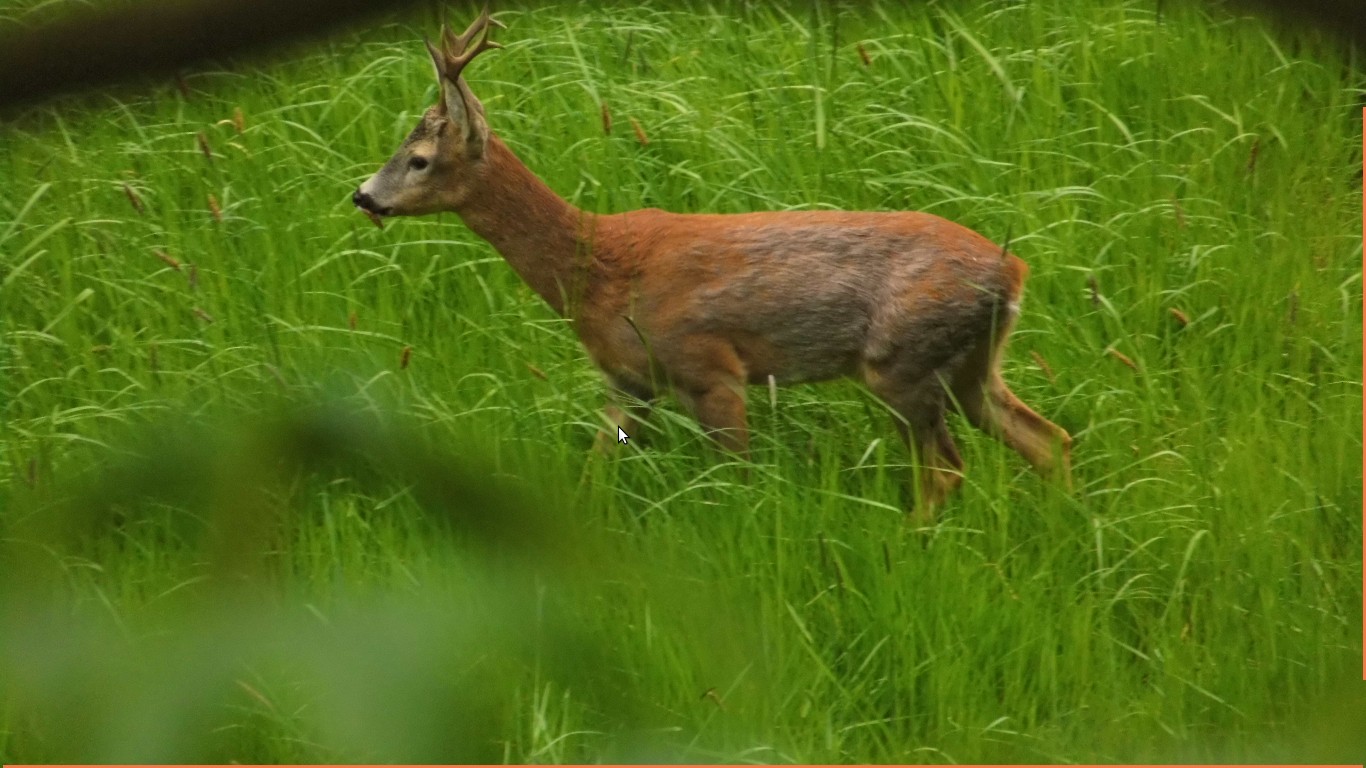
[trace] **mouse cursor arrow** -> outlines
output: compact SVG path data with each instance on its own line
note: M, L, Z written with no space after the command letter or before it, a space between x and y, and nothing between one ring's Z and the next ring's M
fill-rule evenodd
M627 433L619 425L617 438L619 444L627 444L629 437Z

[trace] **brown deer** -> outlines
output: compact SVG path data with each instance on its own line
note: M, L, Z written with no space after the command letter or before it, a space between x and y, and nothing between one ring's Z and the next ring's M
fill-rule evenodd
M1003 346L1016 318L1027 268L1023 261L970 229L927 213L806 211L684 215L650 208L603 216L580 210L557 195L529 170L488 127L483 107L461 76L467 64L482 51L502 47L488 38L497 22L485 11L458 37L443 25L440 48L426 42L439 80L440 96L389 161L354 193L353 203L374 218L456 212L468 227L491 243L528 285L571 324L615 394L606 416L629 433L654 397L669 389L722 446L746 458L749 449L744 388L746 384L807 382L855 376L894 410L901 438L920 460L913 490L923 516L960 483L963 463L944 422L949 408L1019 453L1042 474L1070 483L1070 435L1023 404L1004 383L999 369Z

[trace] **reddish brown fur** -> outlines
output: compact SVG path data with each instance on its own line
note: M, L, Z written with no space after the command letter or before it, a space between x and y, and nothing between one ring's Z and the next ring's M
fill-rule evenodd
M899 434L918 455L917 492L928 510L961 482L962 463L944 422L945 411L956 407L973 424L1017 451L1041 472L1068 478L1070 436L1016 399L999 375L1000 356L1016 316L1027 268L1022 261L968 228L926 213L809 211L736 214L679 214L650 209L600 216L577 209L550 190L483 124L483 110L458 74L458 51L432 49L443 84L443 104L431 109L391 162L357 192L357 206L389 216L452 210L497 249L524 280L558 312L569 318L589 354L621 397L608 416L631 433L642 402L670 389L724 447L744 455L749 447L743 390L746 383L815 381L843 376L858 377L896 412ZM414 156L430 158L430 168L415 170L409 165ZM444 105L463 98L464 108Z

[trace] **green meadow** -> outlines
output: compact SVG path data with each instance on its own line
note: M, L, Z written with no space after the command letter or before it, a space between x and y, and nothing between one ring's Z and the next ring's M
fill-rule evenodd
M475 5L432 6L259 57L213 63L174 78L52 100L0 123L0 762L1362 762L1362 682L1362 111L1365 77L1358 53L1320 29L1279 27L1218 5L1150 2L614 2L495 6L505 49L481 56L466 72L495 132L556 192L588 211L730 212L821 208L932 211L1009 244L1032 268L1004 375L1020 398L1074 435L1075 491L1044 483L1016 454L953 418L966 480L929 526L905 517L902 485L911 464L884 406L850 381L749 392L753 464L723 456L669 399L631 444L591 454L605 390L570 328L453 214L372 224L349 201L437 96L422 38L473 19ZM25 0L0 8L0 26L47 18L64 6Z

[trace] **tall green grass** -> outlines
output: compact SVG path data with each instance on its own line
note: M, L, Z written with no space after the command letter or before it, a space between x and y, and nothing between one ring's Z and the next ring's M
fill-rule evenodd
M272 62L225 62L151 89L65 98L0 127L0 525L7 571L0 653L0 761L543 761L660 760L850 762L1359 760L1361 621L1361 64L1328 36L1185 4L1125 3L608 3L503 8L505 50L481 58L468 74L496 132L553 188L586 210L752 211L817 207L933 211L1010 244L1033 269L1005 372L1017 394L1076 436L1076 493L1046 486L1004 447L955 423L969 473L935 526L917 530L903 519L900 487L908 462L881 407L848 382L751 393L754 463L747 480L674 405L656 409L645 447L589 456L603 387L569 329L452 215L392 222L379 231L350 207L350 191L386 159L436 93L420 36L475 9L432 10L337 36Z

